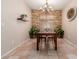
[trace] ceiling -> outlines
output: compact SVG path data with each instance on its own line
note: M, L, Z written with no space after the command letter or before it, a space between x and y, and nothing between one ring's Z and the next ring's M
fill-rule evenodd
M66 7L67 4L71 1L73 0L48 0L48 4L52 6L53 8L57 10L61 10L65 7ZM45 0L25 0L27 6L32 9L39 9L45 2Z

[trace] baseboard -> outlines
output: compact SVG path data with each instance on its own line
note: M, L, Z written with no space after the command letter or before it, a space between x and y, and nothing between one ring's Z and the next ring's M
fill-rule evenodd
M19 44L15 47L0 57L2 58L8 55L12 52L17 48L19 47L26 42L30 41L28 40L24 40L23 42Z
M75 48L77 48L77 45L73 43L69 40L65 38L64 37L64 41L69 44Z

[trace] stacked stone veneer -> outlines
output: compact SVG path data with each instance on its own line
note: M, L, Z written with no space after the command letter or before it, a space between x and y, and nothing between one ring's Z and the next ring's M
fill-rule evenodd
M62 11L60 10L55 10L51 12L47 15L51 15L53 17L51 19L47 19L52 22L53 22L52 25L53 26L55 27L60 25L61 27L62 23ZM32 10L32 25L37 26L35 27L40 28L40 26L42 26L41 22L44 21L46 20L44 19L42 19L41 21L40 16L44 16L46 14L44 13L40 10Z

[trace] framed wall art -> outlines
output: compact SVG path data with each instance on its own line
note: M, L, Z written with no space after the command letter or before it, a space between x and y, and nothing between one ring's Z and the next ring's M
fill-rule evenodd
M69 22L73 21L76 17L77 13L77 8L75 7L73 8L68 9L67 14L67 18Z

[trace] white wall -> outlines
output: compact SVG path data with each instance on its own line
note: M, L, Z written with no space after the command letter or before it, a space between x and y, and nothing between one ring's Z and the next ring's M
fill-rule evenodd
M76 7L76 3L77 5L76 0L73 0L69 3L71 4L66 5L68 6L63 10L62 18L62 22L63 28L65 32L65 36L64 37L68 40L72 42L72 43L76 45L77 41L77 18L74 18L76 19L70 22L68 22L68 20L66 16L67 10L72 7Z
M31 26L31 11L26 5L24 1L25 0L2 0L2 14L1 12L2 16L1 22L2 22L1 28L2 26L1 31L2 29L1 34L1 38L2 36L1 41L1 47L2 51L1 49L2 53L1 52L2 56L18 45L24 41L24 40L28 40L29 39L28 32ZM27 18L25 18L29 21L28 22L18 21L17 18L18 17L22 14L27 14Z

